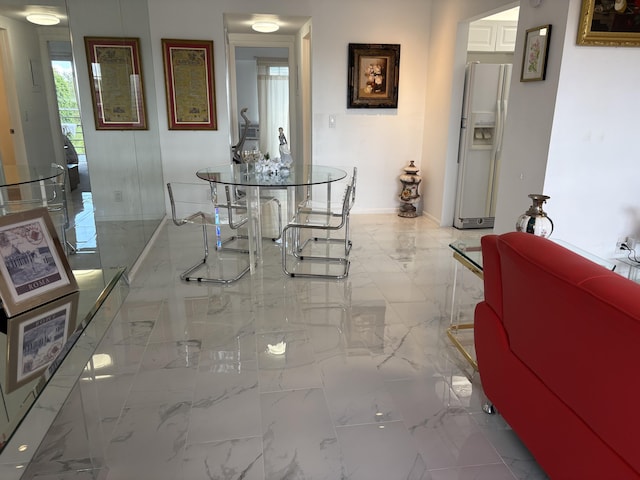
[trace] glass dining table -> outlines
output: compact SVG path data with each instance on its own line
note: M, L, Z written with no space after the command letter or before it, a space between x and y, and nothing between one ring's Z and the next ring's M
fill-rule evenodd
M60 170L56 165L39 166L19 165L3 165L0 171L0 187L7 187L30 183L39 182L43 180L52 179L64 173L64 170Z
M249 242L251 273L255 272L256 265L262 260L262 243L260 189L287 189L287 220L293 219L296 212L296 196L299 189L323 184L327 185L327 199L331 198L331 183L347 178L347 172L342 169L329 166L310 164L299 165L273 173L261 171L253 163L228 164L209 167L198 170L196 174L198 178L215 184L239 187L246 192L247 208L249 219ZM286 248L286 239L283 239L282 248Z

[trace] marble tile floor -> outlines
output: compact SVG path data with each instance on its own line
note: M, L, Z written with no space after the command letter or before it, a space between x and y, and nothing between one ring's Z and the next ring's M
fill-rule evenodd
M134 480L214 479L439 480L468 479L504 480L548 478L500 415L489 416L481 411L483 397L479 379L445 336L450 317L454 264L448 244L458 238L472 242L487 231L463 231L438 227L425 217L408 219L390 215L352 215L352 263L349 277L342 281L286 278L280 270L280 245L264 241L264 262L255 274L229 286L181 283L177 275L199 258L199 231L166 223L131 284L129 295L78 385L23 478ZM482 294L481 281L470 274L463 278L459 296L468 316ZM97 423L97 434L88 432L81 420L84 415ZM90 460L85 453L86 445L91 444Z

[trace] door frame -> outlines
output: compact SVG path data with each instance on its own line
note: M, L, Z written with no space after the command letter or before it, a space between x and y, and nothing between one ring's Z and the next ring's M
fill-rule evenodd
M295 153L299 151L303 152L304 148L299 139L298 133L294 127L298 124L297 119L298 106L297 97L297 63L295 51L295 37L288 35L271 35L267 38L262 34L239 34L227 33L227 69L229 94L230 144L233 145L239 137L239 131L240 113L237 106L236 69L235 47L251 47L284 48L288 49L289 81L289 123L291 127L289 134L289 143L294 159L299 158Z
M0 95L4 97L8 110L8 117L9 125L5 125L12 131L9 135L12 141L13 149L13 161L9 164L27 164L27 158L26 149L21 121L20 109L15 81L15 72L11 52L9 35L6 29L0 27L0 75L2 75L2 82L3 90ZM8 159L0 158L5 165Z

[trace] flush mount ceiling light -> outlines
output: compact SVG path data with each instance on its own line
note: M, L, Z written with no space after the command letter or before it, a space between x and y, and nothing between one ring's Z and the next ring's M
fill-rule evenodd
M280 29L279 25L273 22L257 22L253 24L252 25L252 29L255 31L262 33L271 33L276 31Z
M54 15L48 14L30 14L25 18L30 22L39 25L47 26L56 25L60 23L60 19Z

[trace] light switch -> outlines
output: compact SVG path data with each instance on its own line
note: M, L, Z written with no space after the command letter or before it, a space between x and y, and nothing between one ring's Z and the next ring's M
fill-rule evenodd
M336 128L336 119L335 115L329 115L329 128Z

